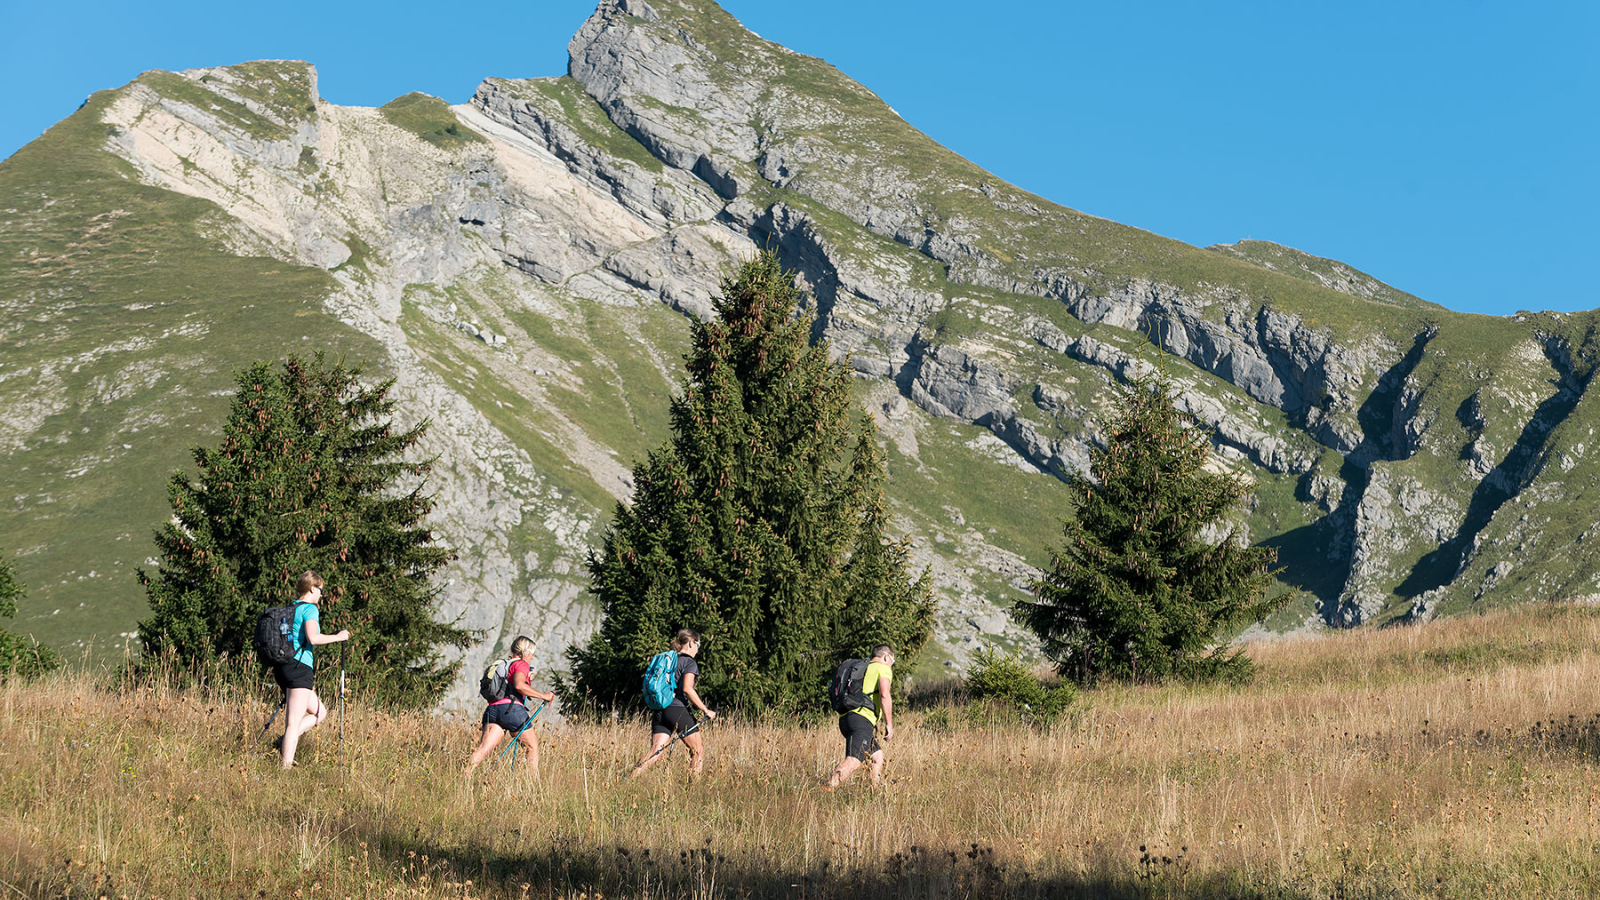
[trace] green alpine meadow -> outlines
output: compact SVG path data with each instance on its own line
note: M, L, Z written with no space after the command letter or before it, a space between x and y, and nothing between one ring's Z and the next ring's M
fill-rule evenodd
M137 656L151 605L137 574L167 564L173 527L168 485L199 478L194 453L225 441L242 374L320 353L386 388L395 434L416 434L407 460L427 463L425 529L454 555L426 576L433 651L407 651L442 710L475 710L477 676L522 633L536 639L536 671L605 693L622 683L587 662L647 648L598 640L622 593L649 593L616 569L652 540L660 480L683 456L688 411L709 403L698 361L728 297L723 283L765 250L784 274L781 319L831 365L828 479L881 471L873 491L851 496L865 539L832 538L845 555L883 547L885 579L872 589L790 560L738 584L726 544L706 584L772 606L777 584L819 584L820 611L848 591L928 592L898 629L929 638L903 675L925 680L963 673L981 650L1042 662L1042 643L1012 612L1050 568L1076 488L1105 442L1116 388L1133 380L1141 353L1159 353L1176 409L1209 440L1213 469L1240 487L1239 500L1204 534L1277 556L1268 596L1294 598L1256 622L1233 622L1213 640L1414 623L1497 607L1590 598L1600 591L1591 507L1596 485L1595 315L1532 312L1496 318L1455 313L1339 262L1260 240L1200 248L1080 212L996 178L915 130L871 91L824 61L759 39L710 0L604 0L572 39L567 75L522 80L492 76L461 104L403 90L382 108L340 107L321 98L313 62L268 60L145 75L102 91L0 167L0 545L25 592L5 628L95 667ZM826 668L792 644L752 638L773 608L736 626L727 606L706 624L743 635L723 645L759 675L720 690L789 698L788 672L821 679ZM807 611L829 654L854 641ZM758 430L708 436L769 434L795 404L765 410Z

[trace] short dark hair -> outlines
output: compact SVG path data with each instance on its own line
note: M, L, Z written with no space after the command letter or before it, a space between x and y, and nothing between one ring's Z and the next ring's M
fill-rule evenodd
M875 658L887 655L893 655L893 650L891 646L887 644L881 644L876 646L872 649L871 656Z

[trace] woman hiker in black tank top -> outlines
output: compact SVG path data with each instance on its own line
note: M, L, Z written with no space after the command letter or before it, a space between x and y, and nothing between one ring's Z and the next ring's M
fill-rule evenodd
M678 651L677 663L678 683L673 702L665 709L655 712L652 717L652 736L650 749L630 773L630 778L638 775L665 756L661 751L671 742L674 734L683 733L682 742L689 748L691 775L699 776L704 764L703 744L699 730L689 731L698 723L687 707L691 705L699 709L711 720L717 715L704 704L694 687L699 670L695 657L701 646L699 633L691 629L681 629L671 643L671 649Z

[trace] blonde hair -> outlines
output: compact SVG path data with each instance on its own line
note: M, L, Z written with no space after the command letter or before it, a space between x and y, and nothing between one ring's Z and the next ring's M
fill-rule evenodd
M684 628L678 631L670 644L673 650L681 651L690 644L700 642L700 633L694 629Z
M524 636L519 636L511 643L510 654L513 658L520 658L524 652L534 648L535 643L530 637Z
M299 577L297 584L296 591L297 596L305 596L313 588L321 588L325 583L323 578L312 570L308 570Z

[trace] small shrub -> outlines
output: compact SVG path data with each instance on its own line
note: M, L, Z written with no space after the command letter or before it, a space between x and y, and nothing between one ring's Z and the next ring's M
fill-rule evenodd
M31 637L0 629L0 680L10 677L34 678L59 668L62 662L56 652ZM15 618L18 614L18 602L26 593L26 586L16 578L14 568L7 560L0 558L0 618Z
M1076 689L1068 682L1047 687L1018 656L992 648L984 648L978 652L966 678L967 689L974 700L991 700L1007 704L1024 719L1044 725L1053 722L1071 707L1076 698Z
M29 679L43 675L60 667L61 661L57 653L49 647L38 642L31 637L0 630L0 680L10 677Z

